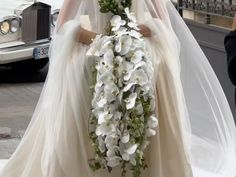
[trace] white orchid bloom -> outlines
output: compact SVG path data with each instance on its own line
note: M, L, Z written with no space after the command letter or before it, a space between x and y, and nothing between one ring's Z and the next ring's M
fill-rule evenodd
M107 99L103 98L101 98L98 102L97 100L97 105L100 109L101 108L106 104L107 104Z
M114 57L115 57L113 52L110 48L108 51L106 51L103 57L103 61L106 69L109 70L110 70L114 67L113 62Z
M130 159L130 155L127 153L123 153L122 155L122 159L126 161L129 161Z
M128 98L126 105L126 107L128 110L131 109L135 106L137 95L137 93L131 93L129 97Z
M128 154L131 155L135 153L138 147L138 144L135 144L131 146L127 149L124 151Z
M116 146L117 142L118 142L118 138L116 137L114 137L110 135L108 137L107 135L105 139L106 147L109 149L113 147Z
M135 109L136 110L138 115L142 115L144 110L143 111L143 107L142 104L138 104Z
M124 80L128 81L129 79L130 81L131 76L134 72L136 70L140 67L143 68L145 68L146 64L144 61L140 61L138 64L137 62L135 66L134 64L134 67L132 69L130 68L124 77Z
M109 71L105 71L103 74L102 72L100 76L99 74L97 80L102 82L104 84L109 84L109 83L114 81L114 77L112 73Z
M104 142L102 138L103 137L98 137L99 146L99 150L102 152L105 152L106 151L106 147Z
M111 21L112 31L116 31L119 30L120 27L125 25L126 23L126 21L124 20L122 20L121 16L117 15L115 15L111 18L110 23Z
M108 166L113 168L119 165L120 165L120 163L122 159L121 158L117 156L112 156L114 157L108 157L106 158L107 162L107 164Z
M136 23L133 22L129 22L128 25L129 27L138 31L139 30L141 30L138 28L138 24L135 22Z
M123 76L125 73L125 75L129 73L131 69L132 71L134 67L134 64L130 62L124 61L123 61L121 65L118 69L119 76Z
M120 120L122 116L122 113L120 112L116 112L114 115L114 119L116 120Z
M112 118L112 115L107 113L108 112L102 112L98 114L98 124L101 124L106 122Z
M156 135L156 131L150 128L149 127L146 131L146 135L147 137L151 137Z
M135 82L131 82L127 84L123 89L124 92L128 91L132 86L136 84Z
M119 89L116 84L112 83L114 82L109 82L111 83L106 84L104 88L105 96L106 99L110 102L116 99L116 98L119 93Z
M144 55L145 55L143 51L139 50L138 50L134 52L131 58L131 62L135 63L135 64L139 62L143 59Z
M86 55L91 56L100 56L99 53L99 48L101 47L102 39L101 41L102 35L103 34L98 34L100 35L96 35L96 36L93 40L93 41L90 46L89 50L87 51Z
M158 126L158 122L157 118L153 115L149 117L148 120L148 127L151 128L156 128Z
M135 158L136 157L132 156L131 155L130 162L133 166L136 166L137 163Z
M116 31L115 32L116 38L118 38L123 35L127 35L129 33L127 28L125 27L121 27Z
M130 21L136 23L137 21L136 22L136 18L134 14L135 13L130 12L130 9L127 7L124 9L127 16Z
M96 132L95 132L97 136L103 136L113 134L111 133L115 132L116 128L115 125L111 124L104 123L100 125L96 128Z
M140 32L139 32L135 30L131 30L129 33L129 35L141 41L143 41L142 37L141 39L142 35Z
M90 45L90 47L86 54L86 55L90 56L94 56L101 57L99 56L103 55L103 51L107 48L104 47L108 47L112 44L109 43L112 41L113 36L106 36L102 37L102 34L98 34L100 35L96 35L96 36L93 40L93 41ZM101 51L101 48L105 48L102 50Z
M114 46L111 39L109 37L108 39L103 41L101 45L101 47L99 51L100 52L100 56L106 53L106 51L111 50L112 50L113 46Z
M139 39L134 38L130 49L131 50L133 51L137 49L144 49L145 47L145 43L143 41L137 40ZM147 53L146 51L145 55Z
M141 86L145 86L143 85L147 84L148 80L148 78L146 74L143 69L138 69L140 70L135 70L132 74L130 80L131 83L134 82L140 85Z
M129 142L130 139L130 135L128 131L125 131L122 138L121 137L121 142L125 144Z
M120 56L116 56L115 61L118 65L121 65L124 59Z
M130 35L123 35L119 37L118 40L118 41L115 45L115 51L118 53L120 53L120 55L126 55L129 51L132 44L132 39Z

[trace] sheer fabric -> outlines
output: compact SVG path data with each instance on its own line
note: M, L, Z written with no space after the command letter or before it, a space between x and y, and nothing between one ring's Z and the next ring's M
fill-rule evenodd
M236 162L236 131L231 112L223 91L207 59L176 10L169 0L133 0L132 9L135 13L139 23L147 25L152 31L152 37L145 40L155 68L155 77L154 82L157 92L157 112L159 116L159 124L157 136L153 138L146 155L149 168L145 170L142 176L149 177L235 177L236 173L234 166ZM112 14L100 14L97 0L65 0L57 24L50 49L50 65L47 79L35 112L24 136L19 146L6 165L0 172L0 177L96 177L117 177L121 175L118 168L110 174L105 171L93 172L88 165L88 160L93 154L88 136L88 120L92 93L90 89L91 75L91 67L93 63L93 58L89 58L86 54L88 47L77 41L79 28L82 27L97 33L104 33L104 28ZM133 176L129 173L128 177Z

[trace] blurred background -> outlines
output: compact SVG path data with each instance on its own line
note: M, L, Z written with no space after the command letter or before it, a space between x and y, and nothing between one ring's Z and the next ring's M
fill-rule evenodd
M5 159L10 157L19 143L30 120L41 92L48 70L48 51L51 39L51 35L55 25L63 0L43 0L39 1L29 0L0 0L0 159ZM172 2L183 18L207 56L216 74L220 81L229 102L235 118L236 118L236 113L234 91L235 89L229 79L227 71L227 61L224 46L224 37L230 32L236 8L236 0L180 0Z

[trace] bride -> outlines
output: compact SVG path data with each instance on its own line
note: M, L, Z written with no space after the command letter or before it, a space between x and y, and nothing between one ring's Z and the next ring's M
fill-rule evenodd
M133 0L131 9L136 16L140 31L145 38L145 44L153 64L155 75L154 84L156 88L157 98L156 103L159 122L157 133L152 139L150 144L145 152L148 167L142 173L141 177L236 177L236 129L230 109L222 89L211 67L201 49L174 7L169 0ZM97 34L104 34L105 27L112 15L100 13L98 0L65 0L60 13L50 50L50 65L47 79L37 106L30 123L20 144L17 149L0 172L0 177L120 177L120 168L116 168L110 174L105 170L93 171L89 166L88 161L93 155L93 150L88 134L88 120L92 96L91 89L93 58L86 55L90 45ZM133 176L129 172L127 176Z

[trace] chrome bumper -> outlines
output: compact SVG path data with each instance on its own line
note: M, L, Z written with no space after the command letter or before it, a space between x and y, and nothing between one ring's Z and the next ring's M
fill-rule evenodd
M17 41L5 44L0 44L0 64L7 64L19 61L35 58L33 52L35 48L42 47L49 47L50 43L50 41L48 40L46 41L40 42L28 45L20 41Z

